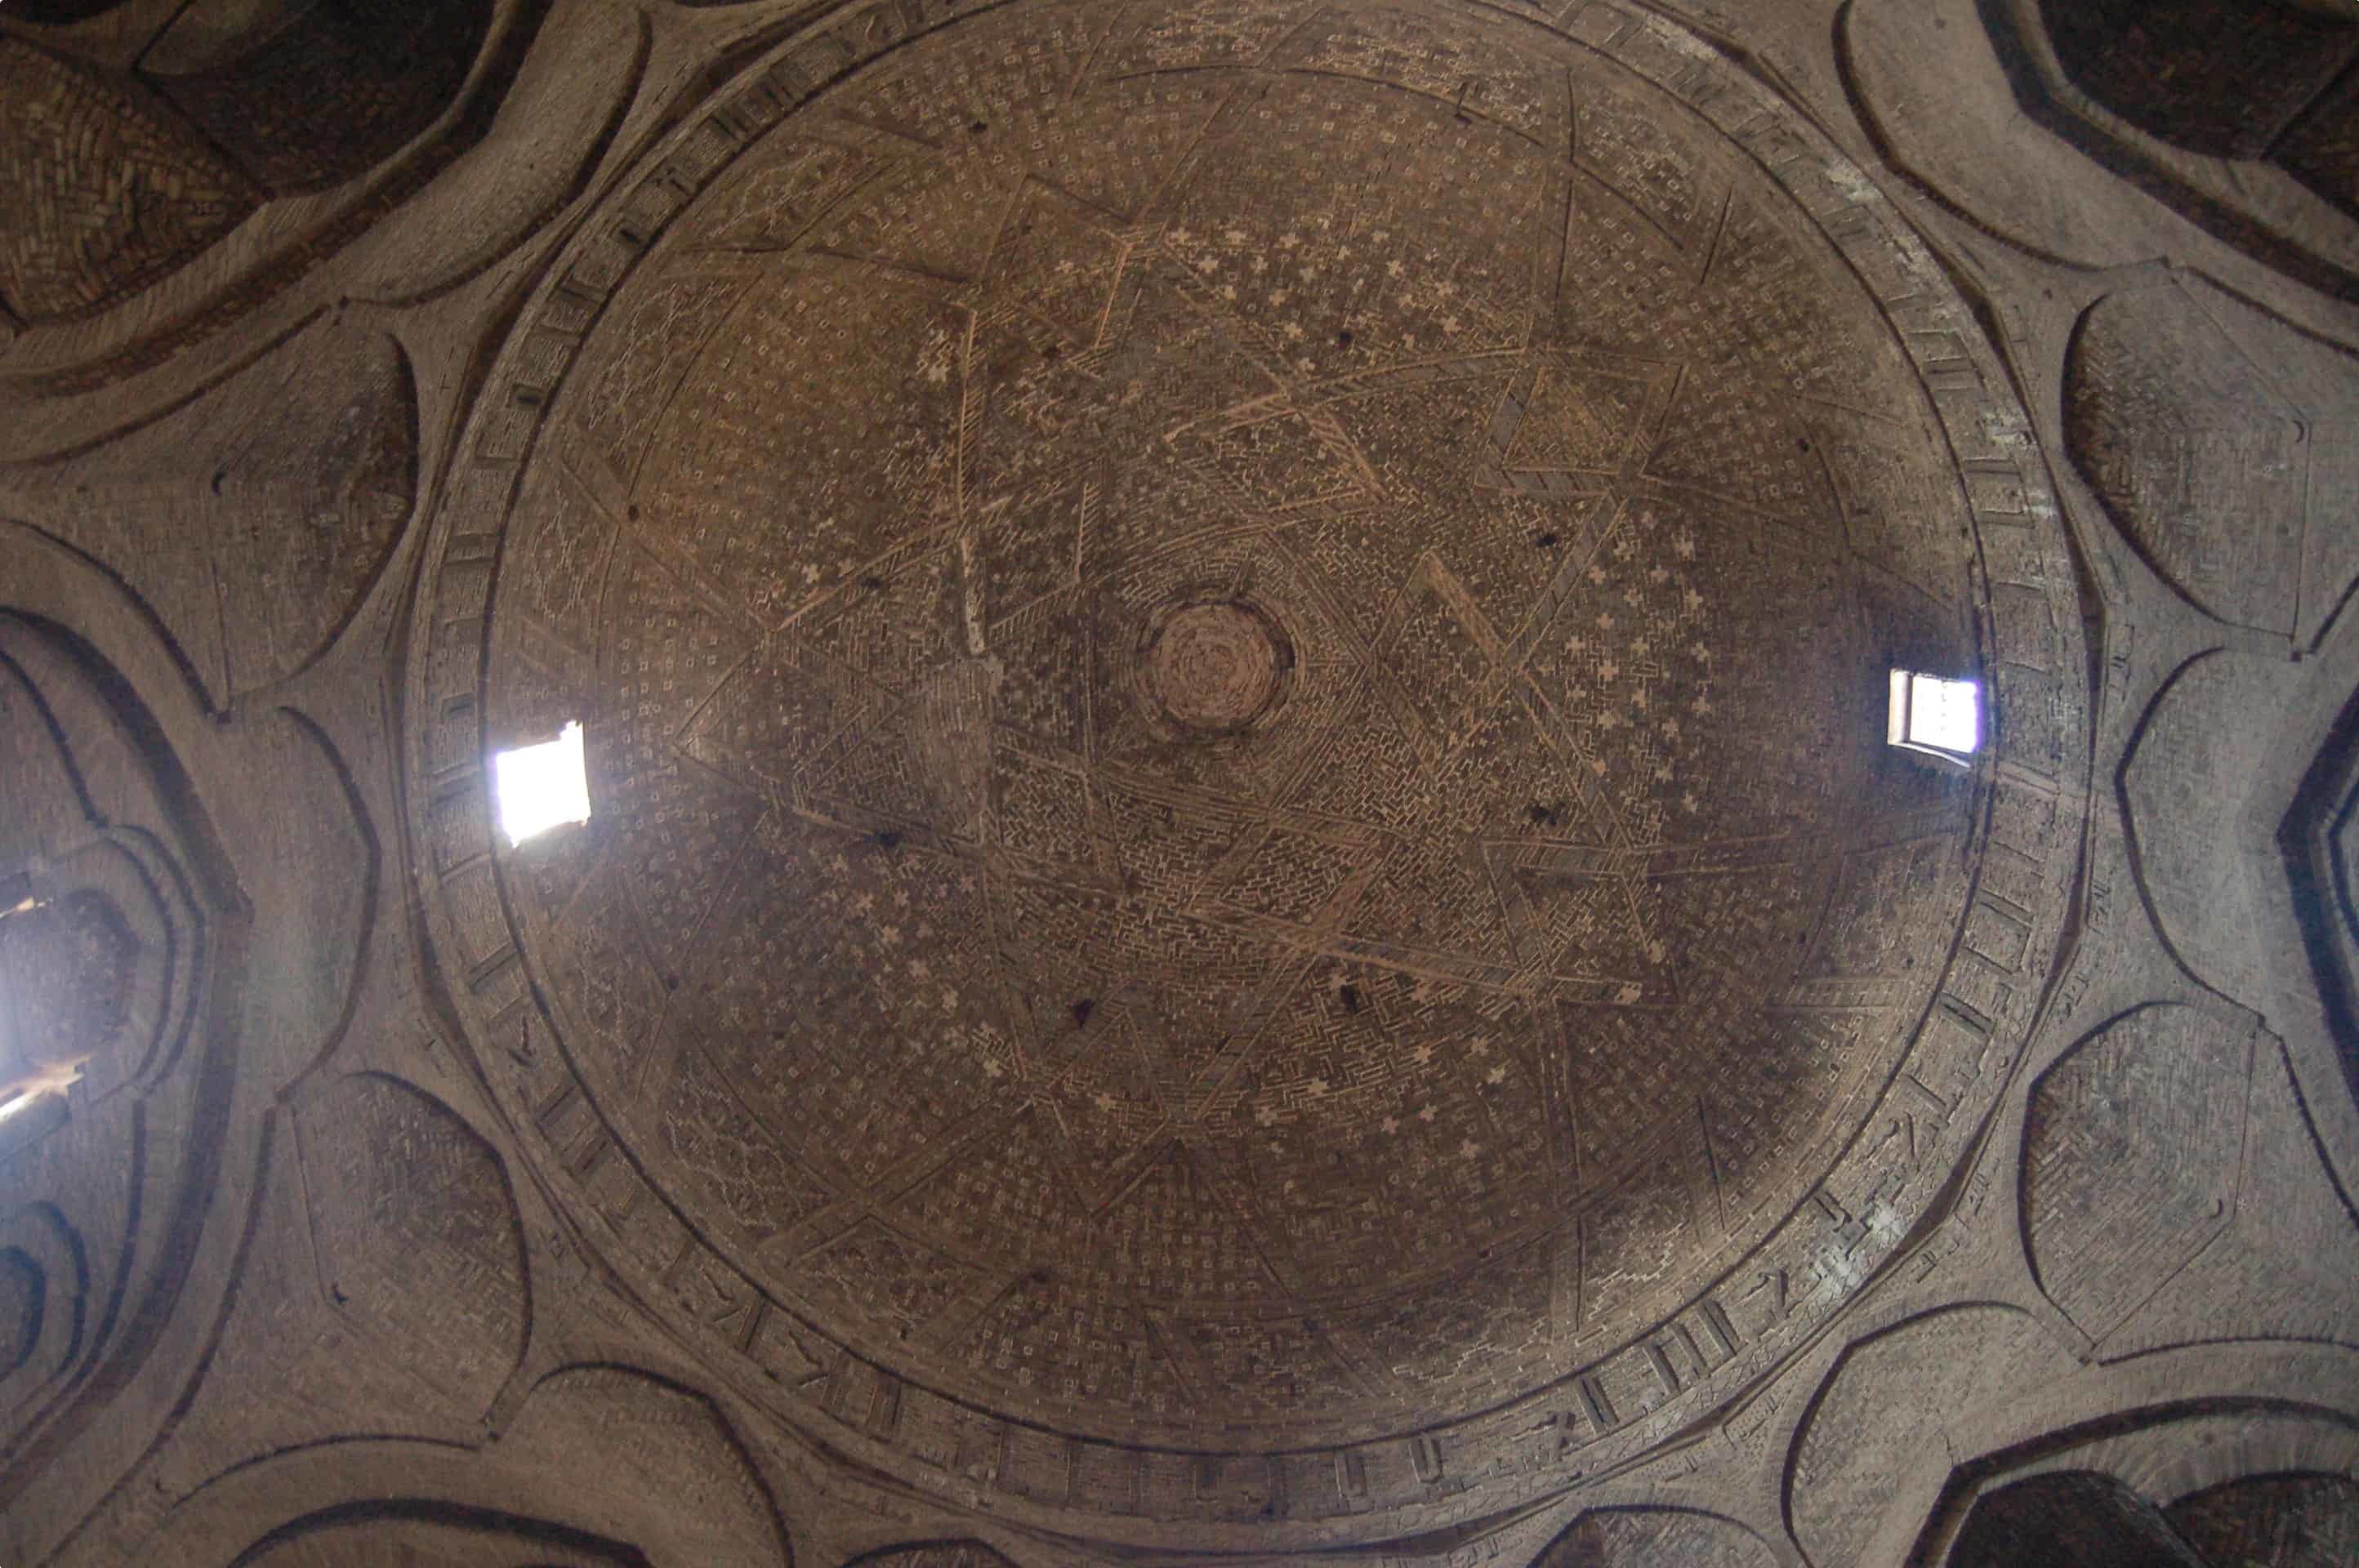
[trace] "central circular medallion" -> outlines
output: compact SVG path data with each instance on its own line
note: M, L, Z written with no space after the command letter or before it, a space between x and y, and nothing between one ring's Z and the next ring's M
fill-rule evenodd
M590 284L612 297L524 344L582 341L528 446L490 608L484 711L492 744L585 721L592 819L501 860L506 914L582 1097L531 1088L533 1126L593 1114L629 1154L592 1176L648 1184L744 1291L777 1307L731 1332L802 1335L1018 1431L1205 1450L1347 1443L1498 1409L1658 1328L1806 1210L1906 1058L1958 937L1979 854L1973 789L1883 744L1887 666L1972 669L1979 619L1966 497L1935 406L1855 267L1760 159L1604 49L1474 8L1313 9L1267 0L1011 5L909 39L733 150L692 201L622 206L546 308L553 322ZM1774 1331L1732 1305L1668 1340L1716 1359ZM1629 1410L1654 1397L1617 1369L1601 1389Z
M1177 602L1156 618L1138 654L1138 676L1149 711L1178 731L1216 736L1234 732L1256 721L1282 699L1294 658L1290 641L1268 611L1250 600L1214 599Z

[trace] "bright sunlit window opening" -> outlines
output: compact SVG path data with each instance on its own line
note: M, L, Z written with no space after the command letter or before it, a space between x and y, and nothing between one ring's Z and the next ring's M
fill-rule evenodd
M502 829L513 846L560 826L585 822L591 815L582 725L571 721L550 741L498 752L493 757L494 790Z
M1979 683L1894 668L1891 674L1891 698L1887 737L1890 743L1957 760L1976 752L1982 737Z

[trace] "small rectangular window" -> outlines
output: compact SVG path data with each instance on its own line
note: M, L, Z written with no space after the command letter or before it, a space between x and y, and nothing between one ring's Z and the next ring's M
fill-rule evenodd
M1898 669L1891 671L1891 697L1887 739L1892 744L1960 761L1978 752L1981 737L1980 687L1977 682Z
M557 827L586 821L591 815L582 731L580 722L570 722L551 741L497 752L493 758L494 789L500 826L513 846Z

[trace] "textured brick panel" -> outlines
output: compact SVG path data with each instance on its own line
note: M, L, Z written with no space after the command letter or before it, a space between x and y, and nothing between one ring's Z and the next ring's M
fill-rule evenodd
M301 1119L305 1186L325 1290L357 1330L382 1342L386 1355L414 1366L429 1381L486 1404L522 1353L526 1314L522 1234L502 1169L488 1146L449 1110L397 1080L364 1076L348 1080L306 1108Z
M260 194L161 105L91 70L10 38L0 38L0 302L20 319L36 323L87 314L170 271L236 224L257 201Z
M2160 1006L2136 1012L2077 1048L2038 1081L2025 1133L2024 1206L2034 1264L2051 1298L2092 1338L2101 1338L2134 1313L2180 1266L2225 1225L2234 1201L2244 1129L2246 1042L2188 1009Z
M2359 571L2359 540L2340 523L2359 483L2353 438L2359 402L2359 357L2201 279L2181 274L2166 284L2110 294L2082 317L2066 358L2065 427L2068 449L2119 526L2165 577L2202 608L2225 619L2304 639L2317 636Z

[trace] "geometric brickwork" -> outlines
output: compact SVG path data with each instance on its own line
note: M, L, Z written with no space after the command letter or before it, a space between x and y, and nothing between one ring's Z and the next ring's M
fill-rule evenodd
M1125 7L1020 0L1004 6L853 7L755 52L600 193L501 327L434 478L399 710L421 914L466 1064L514 1139L515 1185L563 1226L566 1269L613 1281L737 1398L896 1481L1072 1534L1242 1552L1372 1541L1522 1509L1647 1452L1777 1373L1898 1258L1979 1141L2045 1001L2082 826L2088 688L2071 558L2027 418L1972 309L1882 192L1761 80L1666 21L1606 0L1542 22L1480 7L1338 8L1279 0ZM494 841L484 756L583 724L592 816L521 848ZM1957 769L1884 744L1892 665L1982 678L1989 743Z
M2193 0L1492 4L1487 0L4 0L0 121L24 118L0 246L50 304L0 298L0 1556L26 1567L714 1563L783 1568L1708 1568L2127 1562L2305 1568L2359 1562L2359 1105L2351 1093L2359 664L2359 318L2347 297L2359 0L2288 0L2248 23ZM517 845L502 833L491 758L580 721L591 813ZM1961 763L1884 742L1890 668L1978 681L1980 747ZM175 226L214 168L275 194L205 240ZM2270 76L2269 41L2343 30Z
M976 22L855 80L760 142L685 215L597 325L525 489L495 611L494 723L586 719L595 817L529 860L521 925L585 1084L664 1191L750 1276L890 1367L1014 1411L1110 1435L1309 1434L1495 1402L1563 1373L1582 1344L1660 1320L1808 1192L1907 1044L1965 909L1969 790L1886 754L1879 619L1913 617L1960 666L1972 658L1958 481L1901 347L1798 206L1710 128L1625 70L1579 50L1527 59L1516 38L1451 15L1358 19L1246 3L1123 23L1067 5ZM1821 436L1856 406L1880 411L1871 441Z

